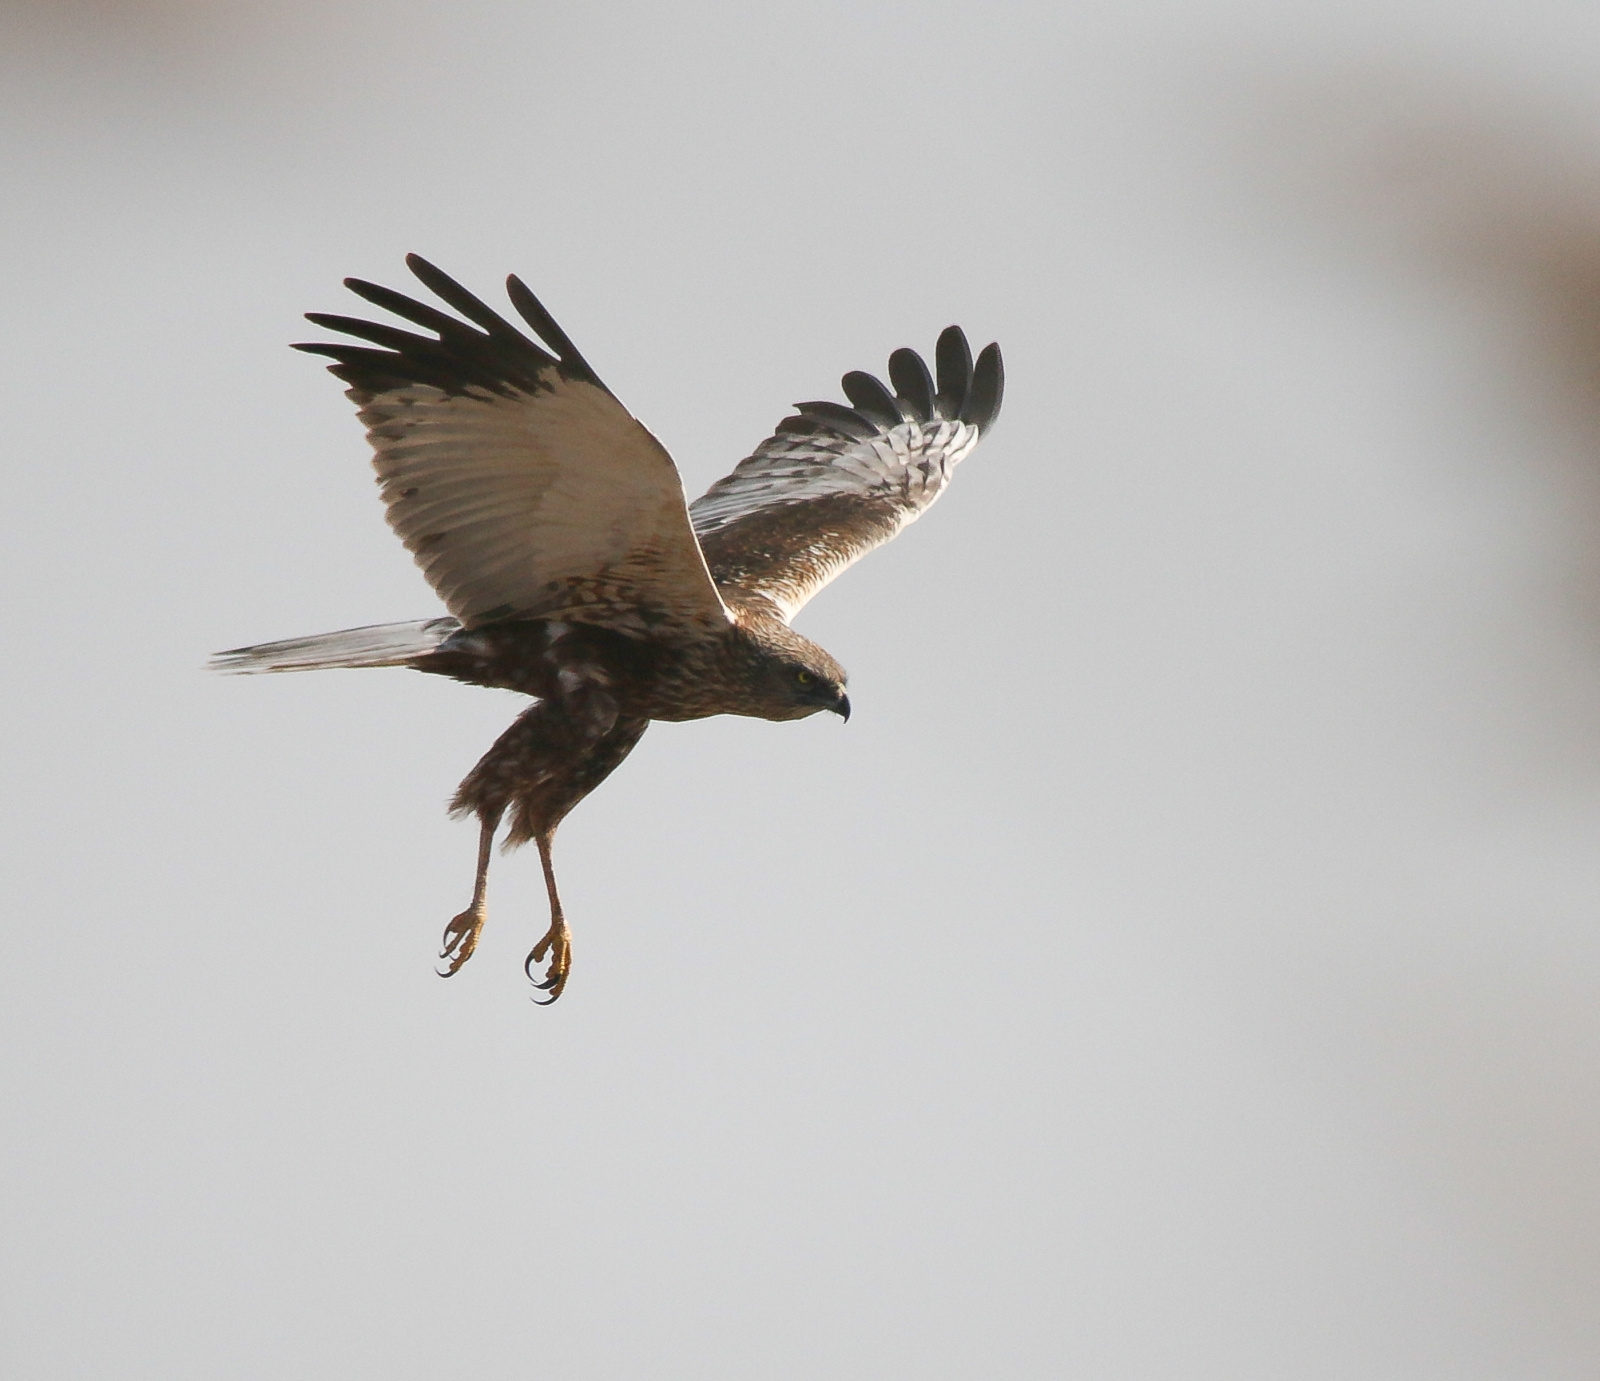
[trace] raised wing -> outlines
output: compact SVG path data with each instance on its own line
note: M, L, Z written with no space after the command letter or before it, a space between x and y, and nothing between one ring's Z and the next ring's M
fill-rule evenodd
M787 621L822 587L867 552L889 540L928 508L945 488L956 464L970 452L998 415L1003 391L1003 367L998 345L989 344L974 363L964 334L954 325L942 333L936 347L937 388L922 358L909 348L895 351L888 363L893 390L862 371L845 374L841 384L853 407L831 402L802 403L755 452L690 506L691 519L713 577L726 593L765 596Z
M510 301L541 342L536 343L427 261L412 254L406 263L421 282L471 324L373 283L347 278L353 293L430 332L431 336L343 316L307 314L313 323L371 344L313 343L294 347L334 359L329 371L346 382L368 432L389 521L450 611L468 627L511 617L563 617L632 633L687 634L727 625L729 615L714 587L689 522L680 478L668 453L604 386L545 309L514 275L506 282Z

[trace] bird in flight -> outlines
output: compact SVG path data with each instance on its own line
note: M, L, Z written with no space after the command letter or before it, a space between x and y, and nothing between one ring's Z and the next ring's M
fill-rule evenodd
M486 917L486 882L494 837L509 813L506 848L534 840L541 855L551 923L524 963L531 980L554 1002L569 979L572 949L552 866L552 839L562 819L624 760L652 720L686 721L724 713L785 721L827 710L849 718L845 670L824 649L792 630L790 621L815 593L865 553L889 540L931 505L998 414L1004 382L1000 349L990 343L974 362L964 333L952 325L937 340L934 374L914 350L898 349L889 358L890 387L863 371L842 376L848 402L803 402L737 467L689 505L672 457L604 385L553 318L515 275L506 292L532 338L426 260L412 254L407 267L457 317L373 282L345 279L352 293L429 334L340 315L309 313L312 323L364 343L301 343L294 348L329 358L366 427L388 519L450 615L238 648L212 659L218 670L243 673L400 666L535 698L459 784L450 813L477 817L481 829L471 904L442 933L442 976L454 975L475 952Z

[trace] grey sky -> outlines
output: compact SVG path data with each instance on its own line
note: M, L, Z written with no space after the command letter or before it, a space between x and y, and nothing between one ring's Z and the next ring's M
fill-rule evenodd
M1172 1378L1176 1381L1591 1378L1600 1366L1600 851L1600 17L1577 3L685 6L19 4L0 6L0 231L7 246L4 744L6 879L0 1345L16 1378ZM443 805L518 702L396 671L222 681L199 670L214 648L435 612L436 602L382 520L359 430L335 382L284 345L312 334L299 312L348 310L343 274L399 284L411 249L487 295L513 269L531 283L613 390L667 443L696 494L802 400L955 322L1007 352L1006 413L931 515L822 594L799 623L851 669L852 721L659 725L557 840L577 968L558 1008L533 1009L519 961L545 922L536 857L496 861L484 946L452 983L431 976L438 932L467 899L475 834Z

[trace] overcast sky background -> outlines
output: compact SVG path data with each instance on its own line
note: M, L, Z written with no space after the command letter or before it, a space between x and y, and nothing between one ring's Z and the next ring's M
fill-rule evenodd
M1577 1L836 5L7 3L0 7L5 533L3 1098L0 1347L16 1378L1034 1378L1397 1381L1593 1378L1600 1367L1600 11ZM660 725L557 840L577 967L559 1006L534 1009L519 964L546 921L536 857L496 859L484 945L455 981L432 976L439 931L469 895L475 830L444 818L449 792L518 709L516 698L388 670L225 681L200 670L217 647L434 613L439 606L383 522L359 430L337 385L285 343L310 335L302 310L350 311L346 273L402 286L413 249L493 299L507 270L523 275L700 492L801 400L956 321L1007 352L1006 412L933 514L821 595L799 622L852 670L853 721Z

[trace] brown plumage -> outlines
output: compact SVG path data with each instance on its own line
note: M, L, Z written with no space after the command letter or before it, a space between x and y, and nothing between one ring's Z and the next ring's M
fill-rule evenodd
M431 336L352 318L309 313L310 321L369 343L296 346L331 358L366 426L389 519L451 615L236 649L214 659L221 671L266 672L335 667L401 666L535 697L459 786L451 813L478 817L481 832L472 902L444 931L444 975L455 974L475 950L486 914L486 878L494 836L509 815L506 845L538 843L552 913L548 930L527 958L529 974L554 1002L570 973L571 946L551 863L552 838L563 817L621 763L653 719L680 721L724 713L787 721L826 709L849 717L845 671L827 652L789 628L789 620L828 580L925 511L998 413L1003 386L999 348L990 344L974 364L962 332L951 326L937 343L937 382L912 350L890 356L891 389L868 374L848 373L842 383L852 404L802 403L753 454L690 506L668 453L612 396L535 297L513 276L507 293L538 343L426 261L410 255L411 271L466 322L384 287L348 278L355 294L430 332Z

